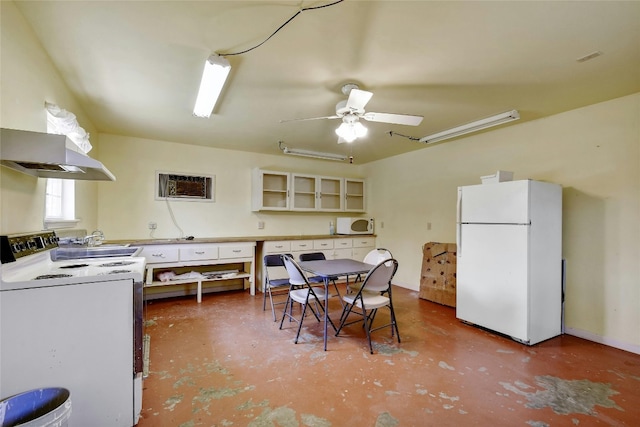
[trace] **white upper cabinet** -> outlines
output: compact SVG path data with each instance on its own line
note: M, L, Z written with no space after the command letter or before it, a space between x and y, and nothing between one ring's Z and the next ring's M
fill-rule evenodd
M300 211L342 211L343 179L338 177L330 177L309 175L291 174L292 180L292 189L291 193L292 197L291 206L291 210Z
M344 211L351 212L364 212L366 207L365 190L365 181L361 179L356 179L344 178Z
M253 211L276 210L302 211L351 212L365 212L365 181L361 179L312 175L269 171L256 168L253 172L253 186L252 207Z
M318 209L324 211L343 211L343 205L344 183L344 178L328 177L318 177L317 185L318 198L319 204Z
M252 180L252 211L266 210L285 211L290 209L290 199L289 195L290 185L290 174L286 172L279 172L254 169Z
M317 188L317 177L315 176L295 174L291 174L292 180L292 195L291 210L304 211L314 211L318 209Z

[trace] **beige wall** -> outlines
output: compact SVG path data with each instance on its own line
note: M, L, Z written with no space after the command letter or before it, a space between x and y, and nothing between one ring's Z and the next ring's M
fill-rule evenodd
M640 93L539 120L511 126L428 147L422 150L365 165L365 174L373 191L369 206L377 221L378 245L389 248L399 260L398 283L415 290L419 289L422 244L430 241L455 242L456 186L480 184L480 176L492 174L497 170L513 171L516 179L533 179L558 183L563 186L563 257L567 259L566 326L573 333L640 353L640 219Z
M158 227L154 233L153 238L176 238L192 235L198 237L265 236L315 234L329 234L329 221L335 221L336 214L316 213L251 212L251 176L253 168L260 168L332 176L360 177L360 166L328 161L312 160L294 156L266 155L185 145L176 143L102 134L102 160L117 177L117 181L100 183L99 214L99 225L109 239L145 239L150 237L149 222L156 222ZM215 175L215 202L175 201L154 200L156 171L196 174ZM266 227L260 231L257 226L258 221L264 221ZM173 212L177 226L172 222L171 213Z
M98 134L63 81L32 31L12 2L1 1L0 6L1 21L0 46L0 74L1 82L0 105L0 127L46 132L47 126L44 101L53 102L76 114L79 122L91 135L91 142L94 148L91 152L92 157L98 157ZM43 228L45 179L40 179L0 166L0 234L7 234L39 230ZM97 187L95 183L78 181L76 185L76 216L82 221L77 225L81 228L94 229L97 225Z
M429 241L453 242L455 238L455 202L457 186L479 183L479 177L500 169L514 171L516 179L530 178L560 183L564 188L564 213L563 252L567 262L566 325L572 333L640 353L640 123L640 94L606 102L533 122L524 123L428 147L420 151L361 166L280 156L267 156L101 134L101 149L98 153L98 135L12 2L2 1L1 6L1 126L42 131L47 128L43 102L48 100L76 113L81 125L92 133L93 156L98 158L117 175L118 181L101 183L77 182L78 215L83 229L102 228L110 239L149 237L148 221L158 222L156 237L179 237L165 202L153 200L155 170L216 174L216 203L172 202L173 213L184 234L207 237L243 235L324 234L333 215L250 212L250 170L260 167L330 175L367 176L370 199L368 213L377 218L378 245L390 248L400 262L397 283L415 290L419 288L422 245ZM42 229L44 181L0 167L0 234ZM257 220L265 221L265 230L257 230Z

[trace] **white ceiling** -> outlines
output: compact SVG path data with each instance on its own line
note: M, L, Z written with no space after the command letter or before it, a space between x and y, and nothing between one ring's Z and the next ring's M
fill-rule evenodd
M292 147L351 155L360 164L428 146L400 136L389 136L389 130L418 138L450 127L512 109L520 110L520 123L640 91L640 2L543 1L523 2L354 1L346 0L333 6L302 12L262 46L245 54L227 57L233 69L211 119L193 118L192 111L205 59L213 52L224 54L245 50L263 41L302 7L325 5L329 1L16 1L18 7L33 28L71 90L100 132L278 155L278 140ZM336 103L346 98L339 88L348 81L374 93L366 111L424 115L423 123L416 127L363 122L370 132L366 139L338 145L334 130L340 123L338 119L283 123L279 120L334 115ZM582 63L575 60L598 50L604 55Z

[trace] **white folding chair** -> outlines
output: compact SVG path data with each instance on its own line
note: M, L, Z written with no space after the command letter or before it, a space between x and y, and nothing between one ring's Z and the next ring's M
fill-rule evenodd
M343 299L346 303L340 318L340 325L336 333L336 337L344 326L350 325L362 321L366 332L371 354L373 354L373 349L371 341L371 332L390 326L392 338L396 333L399 344L401 341L394 309L393 306L391 281L397 271L398 263L394 258L382 261L373 268L367 275L357 293L344 295ZM373 327L373 323L375 319L378 309L385 307L389 308L390 314L390 322L381 326ZM360 318L352 321L348 321L349 314L357 314Z

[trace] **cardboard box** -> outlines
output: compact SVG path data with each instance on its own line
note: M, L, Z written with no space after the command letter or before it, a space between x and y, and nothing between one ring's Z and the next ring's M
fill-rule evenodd
M419 297L430 301L452 307L456 307L456 244L448 243L428 242L423 247L423 259L421 276Z
M513 172L505 171L498 170L495 174L491 175L481 176L482 184L486 184L504 182L513 180Z

